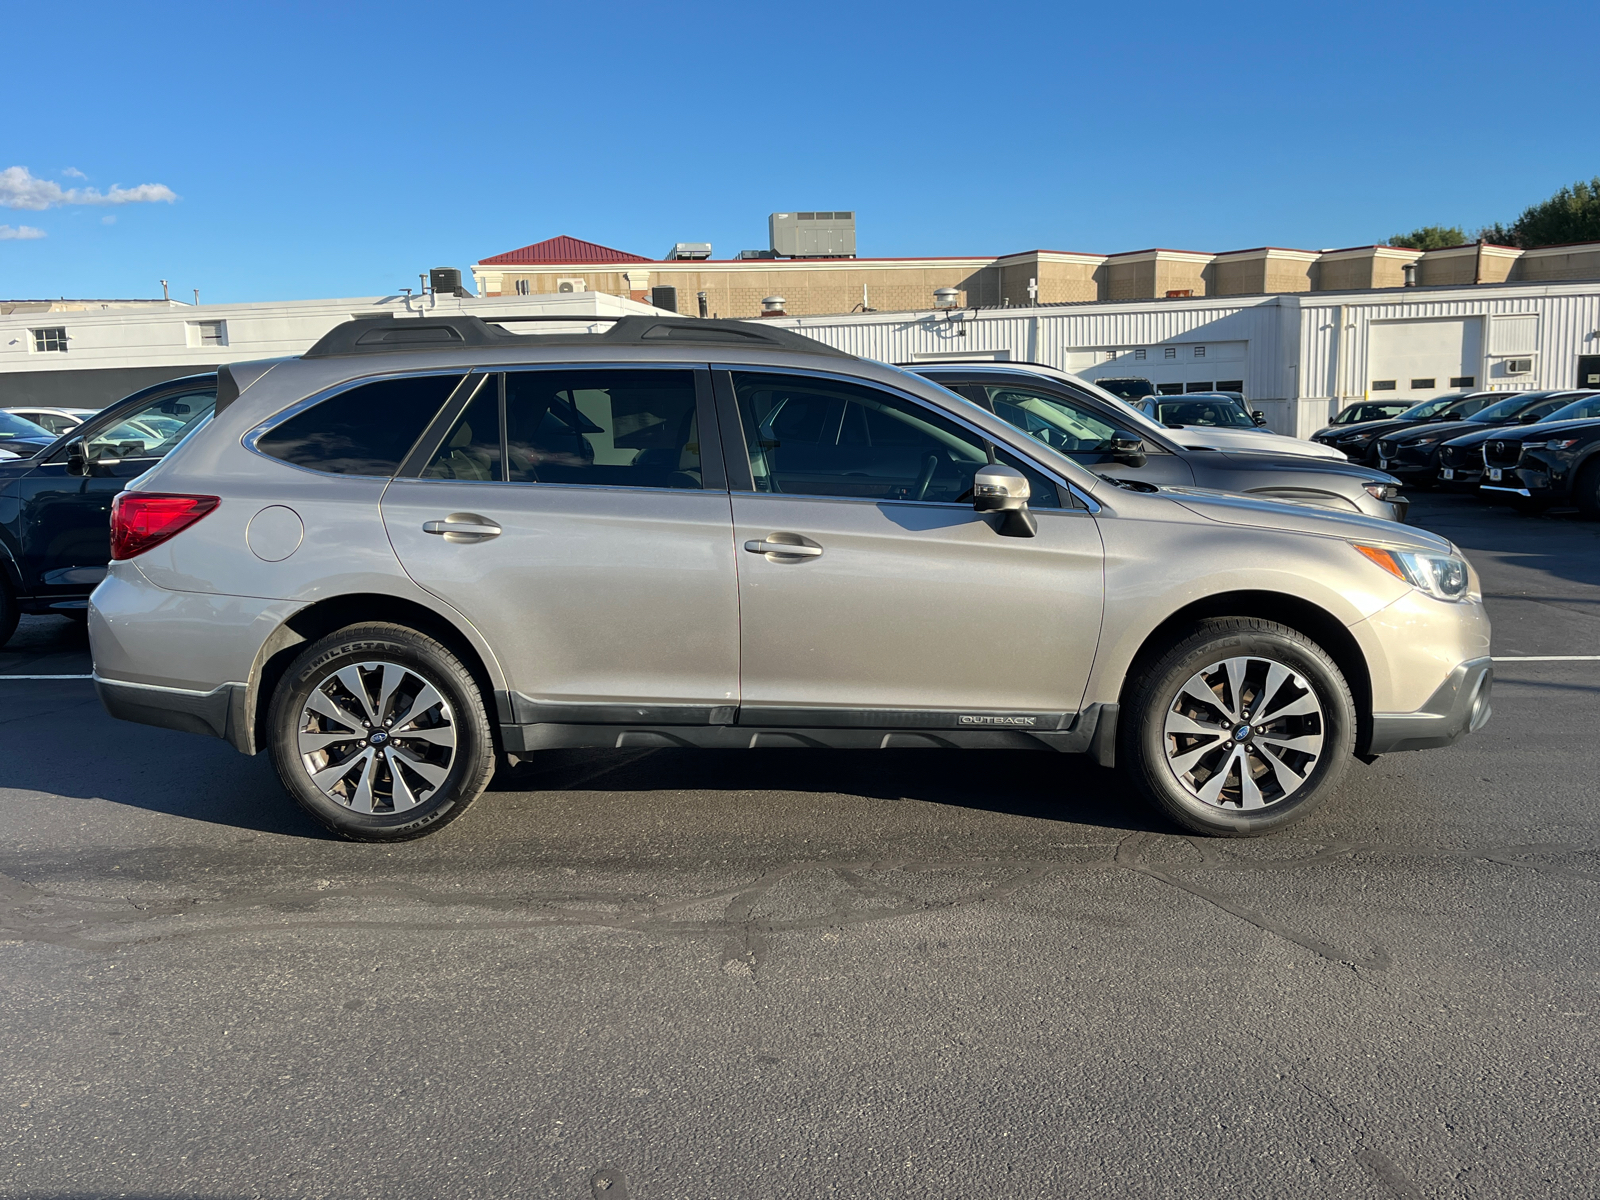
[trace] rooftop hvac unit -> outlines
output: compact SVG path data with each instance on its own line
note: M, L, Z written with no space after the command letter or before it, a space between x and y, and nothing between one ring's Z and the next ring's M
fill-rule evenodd
M856 254L855 212L823 211L807 212L773 213L769 216L770 245L774 253L780 256L799 258L854 258Z
M1533 358L1511 358L1506 361L1506 374L1511 375L1523 375L1530 374L1533 369Z
M461 273L459 269L448 267L432 268L429 273L429 289L436 294L460 296L466 294L463 286Z
M700 260L710 259L712 254L712 243L676 243L665 257L665 261Z

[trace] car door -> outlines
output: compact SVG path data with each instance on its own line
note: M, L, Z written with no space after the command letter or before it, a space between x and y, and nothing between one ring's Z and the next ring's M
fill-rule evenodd
M1000 536L995 516L974 512L968 492L993 448L981 433L910 395L821 374L731 368L716 377L733 498L741 620L741 723L770 726L951 727L995 725L1042 729L1063 727L1080 705L1101 627L1104 553L1096 523L1085 507L1032 464L1002 449L995 457L1030 474L1038 531L1034 538Z
M216 398L215 385L196 387L192 382L111 409L81 426L82 440L87 449L87 474L75 475L68 471L68 456L80 438L61 446L18 483L18 542L25 589L34 595L78 606L104 575L110 555L110 507L117 493L161 460L174 445L212 413Z
M959 391L1015 427L1096 473L1117 479L1129 478L1160 486L1194 484L1194 472L1186 459L1147 437L1143 438L1145 462L1137 465L1118 460L1111 445L1114 436L1142 437L1143 431L1120 428L1109 414L1092 405L1057 391L1017 381L994 382L980 380L962 383Z
M404 568L417 583L461 612L486 638L511 680L513 719L520 723L731 724L738 699L738 608L730 510L705 369L583 366L509 370L481 375L442 418L382 497L384 524Z

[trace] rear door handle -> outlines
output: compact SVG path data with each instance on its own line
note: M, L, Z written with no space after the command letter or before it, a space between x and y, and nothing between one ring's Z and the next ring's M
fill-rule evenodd
M425 533L441 535L449 542L475 542L484 541L497 536L503 531L501 526L491 520L473 513L454 513L441 520L431 520L424 522L422 528Z
M771 556L781 556L791 558L814 558L822 555L824 549L818 544L794 534L775 533L767 539L745 541L744 546L745 551Z

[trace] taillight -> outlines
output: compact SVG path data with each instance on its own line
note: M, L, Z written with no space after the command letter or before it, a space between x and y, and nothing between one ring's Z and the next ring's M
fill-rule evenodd
M125 491L117 495L112 505L111 536L111 559L116 560L130 559L162 543L196 522L216 508L221 500L214 496L152 493Z

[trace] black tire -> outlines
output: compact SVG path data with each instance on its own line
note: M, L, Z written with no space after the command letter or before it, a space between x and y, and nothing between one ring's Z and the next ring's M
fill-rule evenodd
M496 762L489 718L477 683L456 656L437 641L402 625L370 622L341 629L313 643L296 658L274 691L268 715L268 742L272 759L285 788L314 819L342 838L371 842L406 841L430 833L457 817L486 789ZM356 712L366 733L342 739L341 732L358 724L327 719L307 708L307 704L323 705L332 692L346 713ZM313 769L320 767L324 776L349 763L349 773L328 781L332 794L312 779ZM352 667L365 695L359 699L336 676ZM392 666L401 683L385 705L381 691ZM337 743L303 755L302 734L312 742L333 737ZM420 689L429 685L442 702L431 705ZM428 705L413 714L405 710L420 704ZM369 763L358 762L371 751Z
M1203 620L1187 635L1147 663L1125 691L1118 732L1118 762L1136 788L1164 814L1188 831L1212 836L1249 837L1274 832L1302 818L1337 787L1355 749L1356 713L1349 685L1329 655L1302 633L1265 619L1236 617ZM1189 703L1184 688L1196 675L1230 659L1264 660L1265 666L1247 667L1241 697L1253 716L1270 716L1274 708L1302 708L1306 693L1315 696L1317 713L1291 716L1252 729L1247 719L1237 744L1225 728L1216 737L1167 732L1168 721L1187 719L1174 709L1186 705L1204 717L1204 706ZM1224 777L1215 803L1200 797L1206 787L1202 772L1210 779ZM1247 795L1243 771L1232 765L1236 744L1251 778L1254 797ZM1300 782L1287 788L1284 774L1267 764L1268 751ZM1206 725L1223 726L1229 709L1219 702ZM1314 756L1287 747L1316 740L1321 741ZM1293 674L1269 687L1272 664ZM1199 754L1187 774L1172 765ZM1232 685L1219 683L1218 701L1228 700ZM1239 806L1250 799L1265 800L1259 808Z
M1596 457L1583 467L1574 486L1574 500L1583 519L1592 521L1600 520L1600 457Z
M6 644L16 630L20 617L20 609L2 572L0 572L0 648Z

